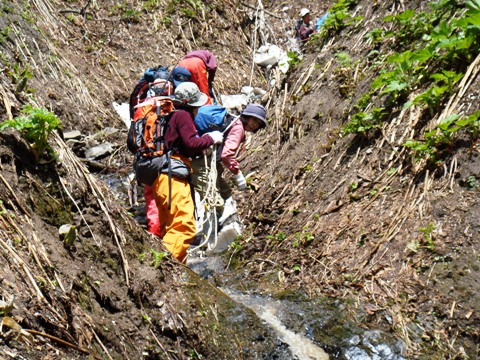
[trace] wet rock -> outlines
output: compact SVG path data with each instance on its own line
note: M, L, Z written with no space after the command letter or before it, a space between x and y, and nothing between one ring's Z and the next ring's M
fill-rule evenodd
M85 157L89 160L95 160L110 154L114 151L114 144L109 142L108 142L101 144L88 149L85 152Z

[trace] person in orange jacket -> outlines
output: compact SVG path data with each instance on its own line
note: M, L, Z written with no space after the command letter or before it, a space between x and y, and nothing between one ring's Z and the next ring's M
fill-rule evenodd
M207 104L212 104L216 103L213 92L213 83L217 67L217 61L215 56L208 50L197 50L190 52L179 62L177 66L188 70L191 74L190 81L196 84L201 92L206 94L208 98Z

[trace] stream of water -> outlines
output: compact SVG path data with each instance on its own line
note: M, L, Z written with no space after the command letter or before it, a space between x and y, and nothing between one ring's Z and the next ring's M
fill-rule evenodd
M323 349L316 345L309 339L286 328L286 327L276 315L277 311L280 311L281 307L278 302L257 296L244 294L226 289L222 289L226 294L236 301L241 303L255 312L259 318L263 320L273 328L277 334L279 338L289 346L293 356L294 356L299 360L328 360L329 356Z
M241 292L222 285L221 290L234 300L250 309L274 330L281 341L288 345L295 360L322 360L326 359L351 360L405 360L401 355L405 349L405 344L400 340L378 330L368 330L360 328L355 322L346 318L346 306L342 300L330 299L306 299L299 295L288 300L280 300L265 296ZM219 256L209 256L207 257L192 257L187 261L187 265L200 276L208 280L216 275L225 274L226 270L225 260Z

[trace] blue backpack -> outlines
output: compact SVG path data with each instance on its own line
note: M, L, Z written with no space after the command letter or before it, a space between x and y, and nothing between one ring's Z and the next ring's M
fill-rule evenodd
M195 126L200 136L201 135L213 131L225 131L236 117L228 113L226 108L218 105L206 105L200 107L194 121Z

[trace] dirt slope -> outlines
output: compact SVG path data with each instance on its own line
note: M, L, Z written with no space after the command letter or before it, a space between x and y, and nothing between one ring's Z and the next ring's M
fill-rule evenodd
M407 50L414 37L402 45L400 37L406 26L419 23L405 21L405 27L381 19L388 15L396 15L410 9L416 15L432 11L427 2L346 2L349 24L310 43L305 50L305 57L288 77L280 82L270 102L271 125L261 140L254 144L243 162L253 174L250 192L242 196L241 207L250 227L239 247L240 268L248 267L248 279L266 291L282 295L284 287L305 292L311 296L326 295L356 299L359 310L366 311L373 327L381 325L402 337L408 345L407 357L424 359L443 358L477 359L479 355L479 228L477 219L480 210L478 181L480 162L477 137L472 138L465 132L438 151L438 162L414 160L415 153L401 145L408 139L421 138L445 112L470 114L479 109L477 98L480 90L477 50L453 66L456 70L467 75L432 113L420 106L402 110L402 106L391 107L389 118L377 128L363 134L341 136L343 128L358 111L359 101L369 90L373 80L386 69L381 56ZM369 36L374 30L393 31L394 37L375 42ZM387 108L392 98L371 97L372 106ZM421 85L409 94L410 98L424 90ZM454 2L460 11L464 5ZM478 120L472 131L478 131Z

